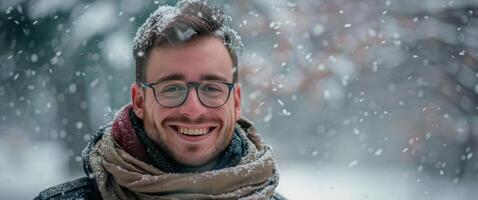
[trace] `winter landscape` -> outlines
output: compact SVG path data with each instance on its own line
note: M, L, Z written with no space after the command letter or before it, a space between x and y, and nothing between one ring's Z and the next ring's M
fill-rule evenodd
M243 91L242 103L243 115L255 123L265 142L272 146L279 163L280 182L278 190L289 199L372 200L472 200L478 197L478 52L478 0L362 0L358 1L336 0L312 0L210 1L231 16L244 44L244 50L239 60L239 75ZM83 175L81 152L98 128L111 120L120 107L130 101L130 88L134 80L134 61L132 55L132 42L136 30L159 5L175 5L175 0L136 1L132 0L109 1L53 0L1 0L0 5L0 176L0 199L32 199L45 188Z

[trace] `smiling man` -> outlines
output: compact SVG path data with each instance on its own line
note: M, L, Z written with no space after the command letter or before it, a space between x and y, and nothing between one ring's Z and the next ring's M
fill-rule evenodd
M284 199L274 191L278 183L276 164L269 146L263 144L253 125L241 117L241 87L238 83L238 52L242 46L240 38L232 28L230 18L217 9L211 7L200 1L181 1L175 7L161 6L153 13L139 29L134 40L134 56L136 63L136 82L131 85L132 102L119 110L112 123L99 130L85 149L82 158L87 176L45 190L35 199Z
M132 85L132 91L134 114L144 121L144 128L149 138L176 161L192 171L203 171L213 169L222 153L229 144L233 136L235 122L240 119L240 106L241 100L240 85L233 83L233 62L222 39L215 36L202 36L204 37L192 38L187 44L164 44L150 51L146 70L145 82ZM173 38L176 33L172 32Z

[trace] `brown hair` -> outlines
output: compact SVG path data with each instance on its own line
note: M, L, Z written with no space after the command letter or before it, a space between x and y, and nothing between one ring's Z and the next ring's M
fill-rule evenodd
M215 7L210 7L204 2L197 1L189 2L180 2L174 7L166 6L162 6L149 17L146 21L139 29L134 40L133 54L136 64L136 82L139 83L145 81L146 75L146 68L147 60L152 48L167 45L165 44L180 45L201 37L215 36L222 38L227 49L233 61L233 82L237 82L238 76L238 52L242 46L240 38L231 26L231 18Z

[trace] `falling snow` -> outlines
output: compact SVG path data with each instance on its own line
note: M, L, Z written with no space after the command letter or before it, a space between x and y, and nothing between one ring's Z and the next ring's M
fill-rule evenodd
M279 191L291 199L312 199L319 196L326 199L475 199L478 176L477 140L478 136L478 72L476 68L478 53L478 2L471 0L447 0L425 1L407 0L307 1L210 1L227 14L221 29L214 34L223 38L228 46L241 51L238 70L242 99L241 114L255 123L265 142L272 145L279 162L280 182ZM99 127L108 123L119 108L130 101L130 89L134 79L134 62L133 49L149 44L148 36L160 32L179 12L183 4L176 6L165 0L112 2L52 1L25 0L0 2L0 82L0 163L4 163L0 175L6 179L0 186L0 193L8 193L10 199L30 199L43 189L82 173L80 154L86 142L90 140ZM186 30L178 35L185 40L195 32ZM152 14L164 17L156 21L143 21ZM137 51L136 57L148 56L144 51Z

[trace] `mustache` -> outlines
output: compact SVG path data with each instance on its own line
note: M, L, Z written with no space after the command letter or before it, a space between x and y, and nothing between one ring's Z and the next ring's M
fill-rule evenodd
M171 121L177 122L193 124L199 124L209 122L218 122L218 119L213 118L209 117L200 117L194 120L182 115L180 116L173 116L169 117L164 121L169 122L173 122Z

